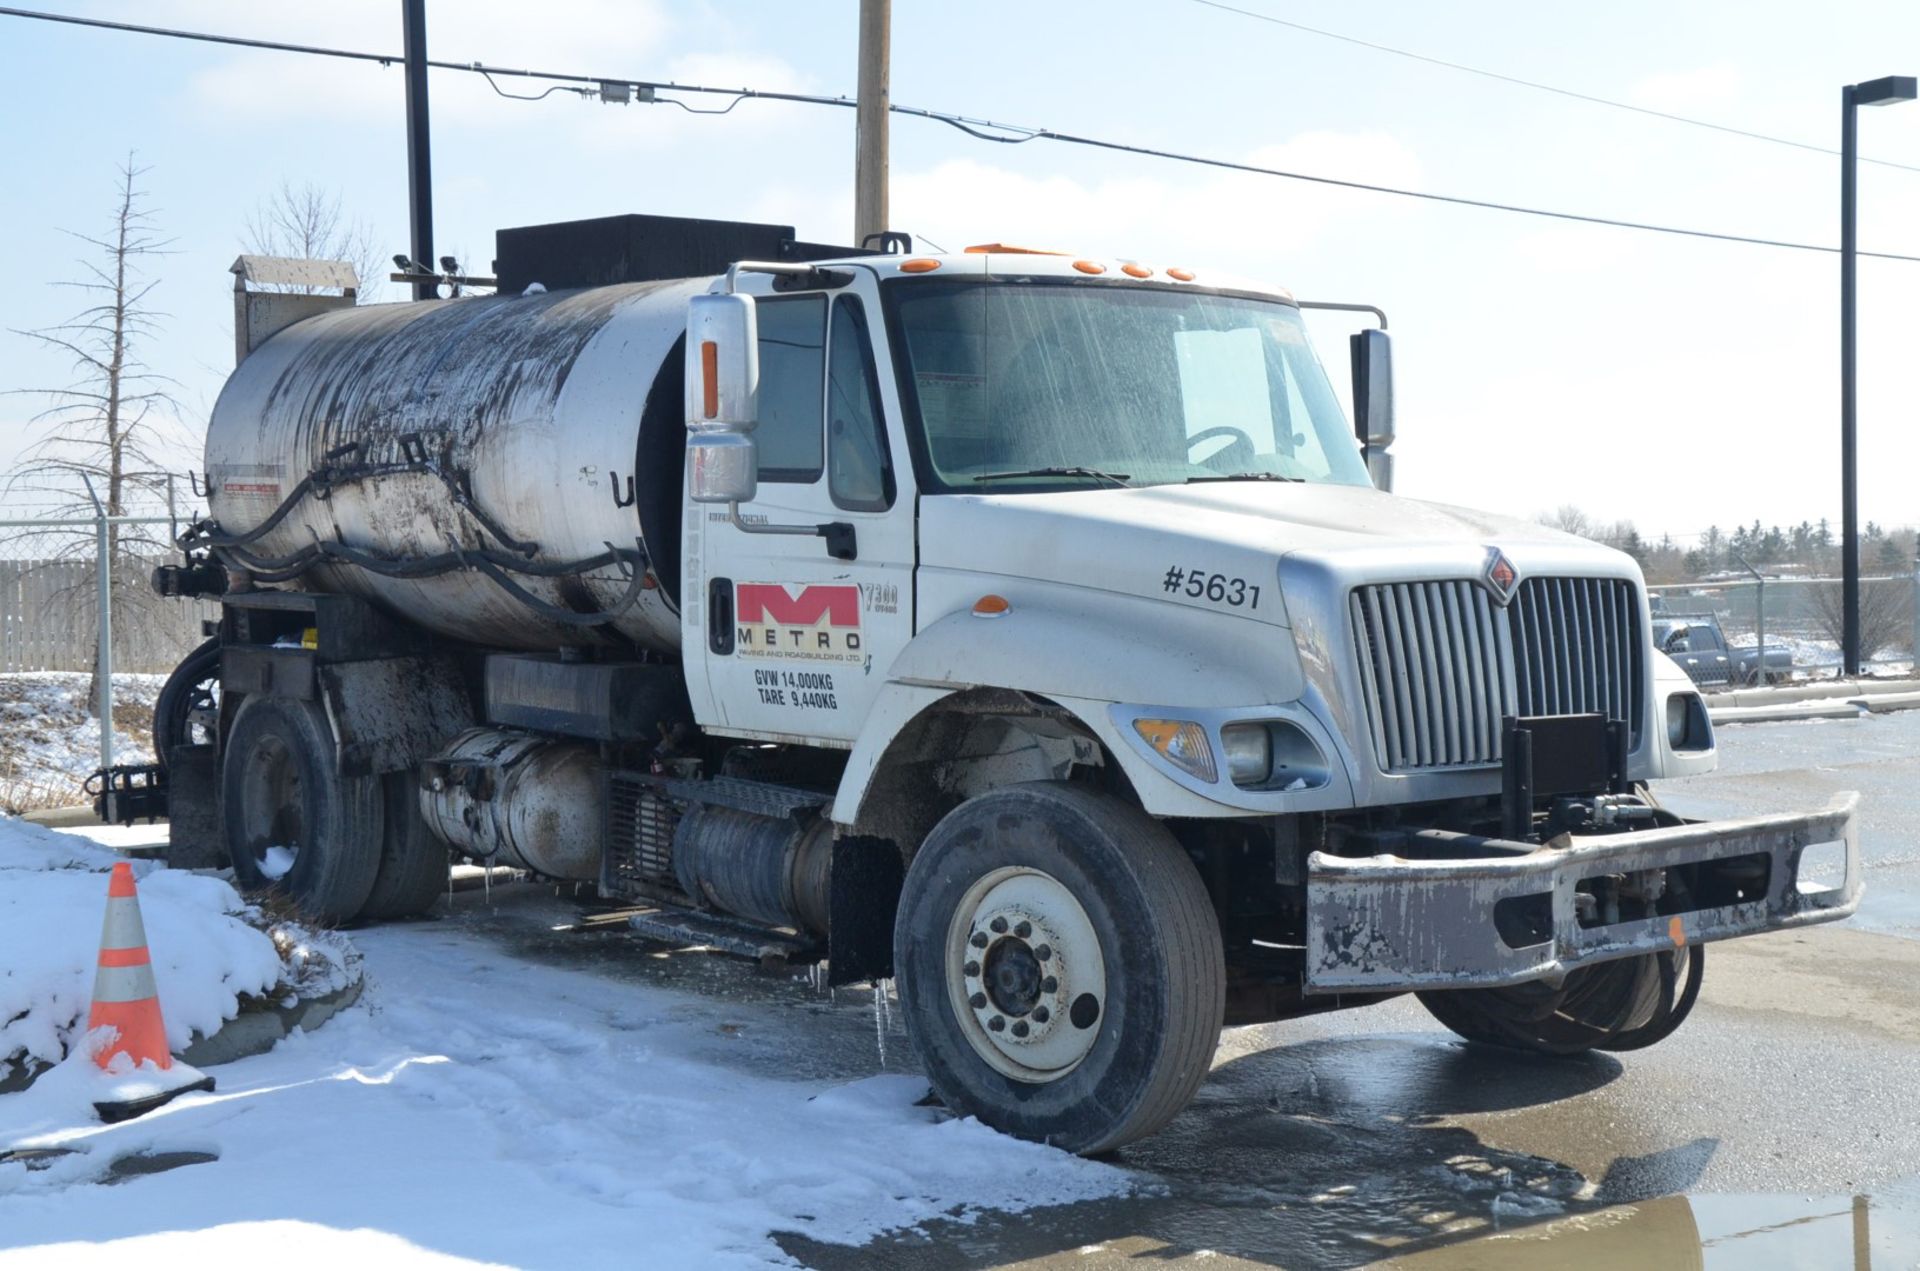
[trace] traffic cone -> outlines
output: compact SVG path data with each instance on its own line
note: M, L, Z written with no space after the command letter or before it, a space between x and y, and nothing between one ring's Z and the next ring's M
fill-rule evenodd
M184 1064L176 1064L169 1051L131 866L119 861L111 874L88 1031L107 1026L115 1030L113 1038L93 1055L100 1068L112 1071L115 1059L124 1054L130 1062L119 1066L131 1078L114 1097L94 1103L104 1121L124 1120L156 1108L190 1090L213 1090L213 1079ZM133 1075L143 1064L152 1064L152 1070Z

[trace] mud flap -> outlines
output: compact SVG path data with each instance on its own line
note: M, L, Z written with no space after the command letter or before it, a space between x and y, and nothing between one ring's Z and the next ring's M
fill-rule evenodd
M898 846L890 839L867 836L843 836L832 842L829 885L829 985L837 986L893 976L893 929L906 869Z
M318 686L336 737L339 772L349 776L381 774L410 768L431 757L447 741L477 722L472 702L452 662L444 658L400 657L319 665Z

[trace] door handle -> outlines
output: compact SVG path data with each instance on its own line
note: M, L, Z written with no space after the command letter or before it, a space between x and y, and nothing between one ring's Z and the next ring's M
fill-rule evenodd
M729 578L712 578L708 586L708 604L709 624L708 639L710 652L718 656L731 655L734 650L735 636L734 605L734 586Z

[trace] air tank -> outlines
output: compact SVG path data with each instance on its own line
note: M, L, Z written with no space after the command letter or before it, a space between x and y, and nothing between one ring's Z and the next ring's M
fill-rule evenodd
M682 353L688 298L707 289L709 279L693 279L534 294L352 307L306 319L275 334L245 358L221 392L208 427L205 459L210 509L224 558L268 584L358 594L446 637L497 648L536 649L630 641L663 652L679 647L677 612L684 442Z

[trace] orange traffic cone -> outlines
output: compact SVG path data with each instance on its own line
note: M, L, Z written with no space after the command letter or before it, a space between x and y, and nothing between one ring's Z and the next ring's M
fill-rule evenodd
M128 862L115 863L111 875L88 1030L106 1026L115 1029L115 1037L94 1056L101 1069L110 1069L116 1057L126 1054L134 1069L147 1062L161 1073L172 1073L176 1066L168 1046L132 870ZM148 1111L191 1089L213 1090L214 1081L182 1063L175 1076L141 1081L137 1097L111 1099L94 1104L104 1120L117 1121Z

